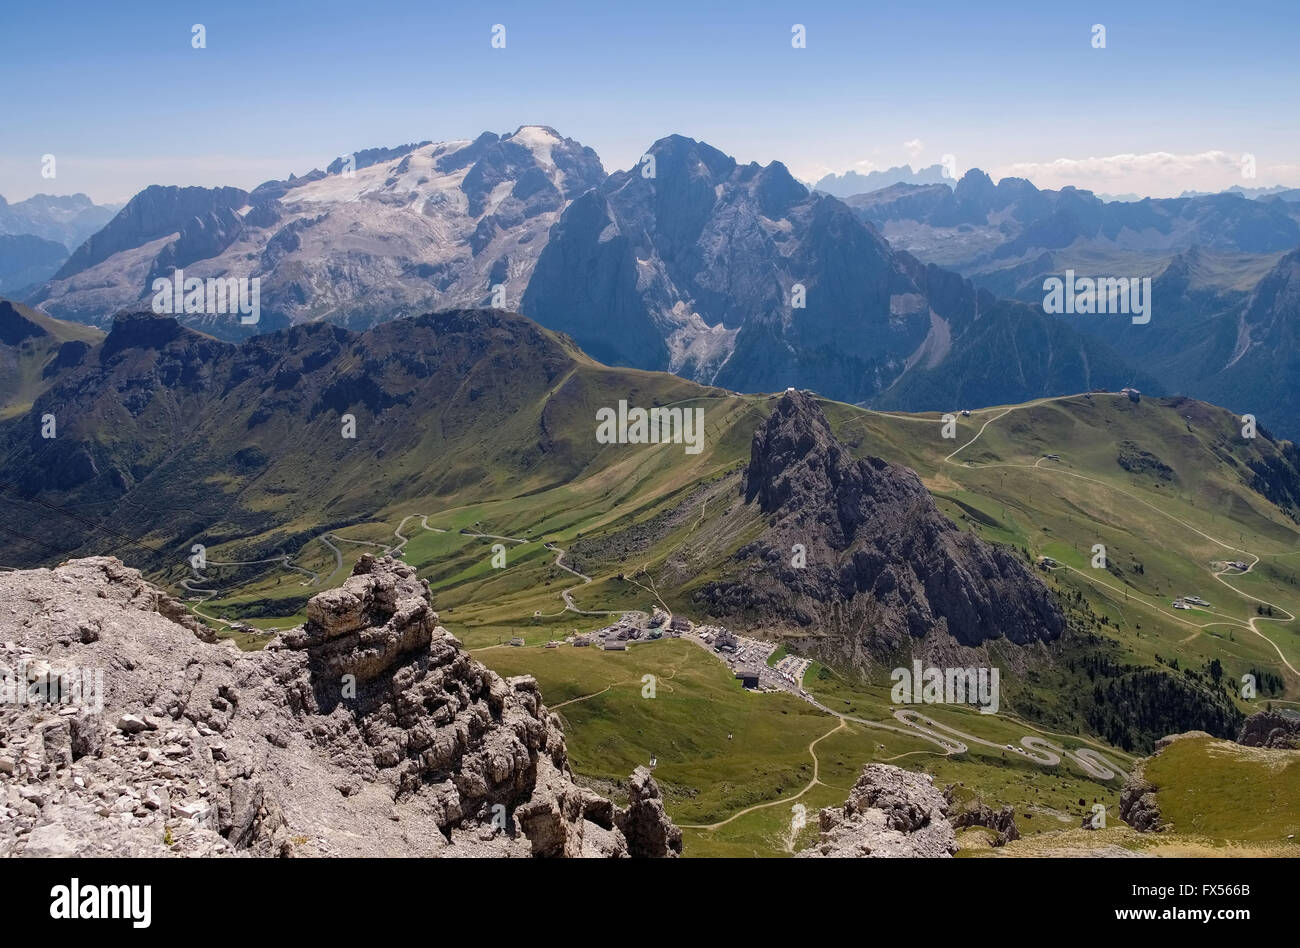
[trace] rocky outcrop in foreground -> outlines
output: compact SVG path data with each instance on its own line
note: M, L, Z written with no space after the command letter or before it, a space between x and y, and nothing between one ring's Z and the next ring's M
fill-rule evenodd
M980 800L957 813L951 820L955 829L979 826L993 830L996 835L992 845L996 847L1004 846L1009 842L1019 839L1021 835L1014 819L1014 808L1009 805L1004 805L997 811ZM951 803L951 795L946 791L945 795Z
M1236 742L1244 746L1280 749L1300 749L1300 716L1283 713L1275 710L1259 711L1246 718Z
M890 765L873 763L866 766L842 808L823 808L819 815L821 835L818 843L798 853L799 857L949 857L957 851L954 828L947 818L948 802L943 792L934 787L930 776L911 772Z
M1161 817L1156 796L1156 787L1144 778L1139 768L1130 774L1121 790L1119 809L1121 819L1140 832L1161 832L1167 827Z
M278 855L283 856L677 856L682 835L665 815L657 786L646 771L633 774L626 810L573 782L559 721L543 707L537 684L529 675L504 679L475 661L438 622L425 583L400 561L363 556L344 585L311 598L305 625L283 635L262 652L242 653L226 642L214 643L212 632L115 558L70 560L57 568L0 573L0 667L12 687L0 708L0 856ZM75 682L87 684L74 701L46 703Z

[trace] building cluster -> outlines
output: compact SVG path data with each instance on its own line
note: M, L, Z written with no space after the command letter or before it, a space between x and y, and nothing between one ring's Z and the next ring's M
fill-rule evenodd
M721 651L736 652L739 648L739 640L733 632L721 626L701 626L699 630L702 638L706 643L712 645L715 651Z
M553 639L546 642L544 648L557 648L567 642L576 648L596 646L604 650L626 651L629 643L639 640L655 640L663 638L678 638L693 632L716 651L735 653L739 651L740 643L734 633L720 626L703 625L697 627L685 616L674 615L655 606L647 619L644 613L625 613L614 623L594 632L574 633L562 640ZM510 639L509 645L520 647L526 645L523 636L516 636Z
M618 622L591 634L591 639L583 644L592 644L598 639L605 649L625 649L628 642L640 639L655 640L662 638L678 638L692 630L693 626L690 620L682 616L674 616L656 607L647 621L637 614L629 613L623 615Z
M725 661L745 689L761 690L764 670L763 659L771 649L739 638L734 632L720 625L695 625L685 616L674 615L655 606L647 617L645 613L631 612L622 614L617 621L594 632L580 633L576 631L562 640L550 639L543 647L551 650L567 643L576 648L598 647L605 651L627 651L630 642L680 637L689 634L696 634L702 643L712 648ZM512 646L525 646L525 640L521 635L509 639ZM799 661L790 657L791 662Z
M620 622L602 629L595 633L598 638L607 643L611 641L620 641L625 642L641 638L645 631L625 616Z

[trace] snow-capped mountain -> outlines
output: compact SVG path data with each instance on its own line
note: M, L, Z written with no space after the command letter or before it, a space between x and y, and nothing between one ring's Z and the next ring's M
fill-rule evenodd
M590 355L609 364L670 371L694 380L741 390L778 390L792 384L851 401L892 399L901 404L999 403L1050 392L1133 383L1132 374L1104 347L1037 313L1000 307L961 278L896 252L844 202L801 186L781 163L745 164L704 143L673 134L649 148L655 164L605 175L596 153L546 127L527 125L504 137L486 132L473 141L428 142L362 151L302 177L268 182L248 192L233 188L150 187L139 194L29 299L50 315L107 326L118 311L152 309L156 279L258 278L259 319L246 325L236 313L180 313L181 322L227 340L321 319L358 330L395 318L458 307L493 307L516 311L573 337ZM1009 374L993 357L1008 335L1019 337L1025 363Z
M185 320L225 339L321 318L358 328L386 319L451 307L490 305L516 309L550 229L572 199L605 180L596 152L541 126L525 126L504 137L487 131L476 139L371 150L299 178L267 183L253 190L152 187L138 194L104 229L84 245L30 300L52 316L103 324L120 310L150 307L153 281L183 269L185 278L236 277L260 278L260 323L244 326L233 316L187 316Z

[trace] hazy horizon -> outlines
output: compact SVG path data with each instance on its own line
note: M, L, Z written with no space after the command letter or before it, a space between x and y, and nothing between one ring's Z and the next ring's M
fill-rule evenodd
M1300 173L1289 179L1264 175L1263 170L1253 180L1240 175L1239 157L1220 152L1208 152L1198 155L1176 155L1165 153L1062 159L1050 163L1014 162L1002 169L957 165L957 178L974 167L989 174L994 182L1009 177L1026 178L1043 190L1071 186L1109 197L1133 194L1138 198L1175 198L1187 191L1216 193L1238 186L1249 191L1274 187L1300 187ZM160 174L185 167L190 173L174 180L148 177L149 163L139 164L130 175L119 172L115 180L142 175L139 186L120 194L92 193L84 188L67 189L52 187L0 193L11 205L38 195L62 197L84 194L100 205L123 205L149 185L218 187L231 186L250 191L266 181L298 177L324 168L339 155L328 159L285 166L283 173L267 172L274 162L268 158L266 166L204 158L156 164ZM927 159L905 158L877 163L863 160L843 169L818 168L814 173L801 173L778 157L802 183L813 185L828 174L840 176L855 172L863 176L908 165L914 173L929 167L942 165L943 155ZM474 140L475 136L444 137L413 136L406 142L377 142L358 146L354 152L370 148L385 148L422 140L437 142ZM1139 182L1147 176L1169 175L1168 187L1143 190ZM697 138L746 164L748 160L708 137ZM635 160L612 166L596 148L608 173L634 166ZM527 122L510 129L482 129L506 136L524 125L548 125L543 122ZM67 176L61 173L57 181L44 180L54 186ZM1122 176L1125 165L1134 169L1128 176ZM4 159L0 159L0 180L6 180L2 173ZM231 175L231 166L242 169Z

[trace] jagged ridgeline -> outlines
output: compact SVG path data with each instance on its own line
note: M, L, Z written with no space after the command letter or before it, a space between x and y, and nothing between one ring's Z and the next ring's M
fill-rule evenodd
M941 512L915 472L877 457L856 458L834 435L824 414L811 395L791 391L780 398L768 420L755 433L744 483L745 504L758 509L767 522L762 534L737 551L724 577L703 588L696 597L714 613L795 633L816 633L806 644L823 656L859 662L891 654L912 640L926 638L972 647L1000 638L1019 645L1058 640L1066 621L1051 592L1016 552L962 531Z
M54 316L107 327L116 313L152 307L158 280L231 278L257 281L257 315L233 320L218 307L182 313L181 323L227 340L321 320L361 331L386 320L442 309L489 306L514 309L575 339L585 351L606 363L658 370L740 391L772 391L794 383L837 398L931 408L937 395L989 404L1097 385L1155 387L1106 342L1022 302L1006 302L942 266L894 250L876 227L839 199L805 188L780 161L744 164L706 143L671 134L653 143L636 168L607 174L594 151L546 126L523 126L505 135L487 132L471 140L371 148L308 174L245 189L151 186L138 194L41 284L26 289L23 299Z
M438 309L489 304L516 307L547 233L569 201L605 178L596 153L546 127L525 126L506 136L486 131L476 139L363 150L322 170L265 183L253 189L150 186L134 196L110 223L79 247L53 277L30 295L29 300L56 317L107 325L115 313L147 307L153 281L180 269L197 278L226 275L260 279L262 314L256 325L206 316L191 316L191 324L227 339L322 319L361 330L381 321Z
M1294 438L1300 410L1295 360L1300 201L1229 194L1110 203L1072 186L1055 191L971 169L957 182L901 183L840 199L799 183L781 162L743 163L704 142L669 134L650 145L636 167L607 174L595 151L545 126L523 126L510 133L367 149L306 174L244 189L152 186L139 193L52 272L60 250L52 231L8 247L15 271L0 266L0 288L54 316L107 327L116 313L149 307L158 280L221 278L258 280L257 317L230 319L220 307L182 314L184 324L229 340L323 319L354 330L432 310L487 306L511 308L574 338L585 351L607 363L659 370L740 391L773 391L791 384L847 401L911 410L1008 403L1090 389L1134 386L1149 394L1181 392L1244 412L1270 413L1273 430ZM1096 315L1050 315L1044 311L1044 281L1068 272L1150 282L1148 324Z

